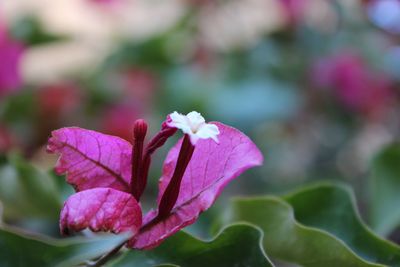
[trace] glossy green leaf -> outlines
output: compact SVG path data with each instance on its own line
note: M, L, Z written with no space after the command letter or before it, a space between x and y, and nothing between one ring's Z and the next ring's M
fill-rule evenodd
M52 267L68 267L77 265L87 260L99 257L127 238L127 235L116 235L101 237L90 239L73 238L62 240L49 239L44 237L27 234L23 234L14 229L4 227L0 229L0 266L5 267L24 267L29 266Z
M396 227L400 225L400 175L400 144L396 143L387 147L377 155L372 164L371 174L370 176L371 210L370 217L372 228L378 233L382 235L386 235L393 231Z
M152 250L144 251L129 251L122 258L122 259L111 265L117 267L133 266L138 267L161 266L180 266L201 267L205 266L209 267L254 266L260 267L265 266L273 266L263 252L261 246L261 242L262 234L258 228L245 224L238 224L227 227L223 230L211 241L205 241L198 239L191 235L182 231L169 238L158 247Z
M246 221L254 224L260 227L264 232L264 238L263 242L266 253L272 257L283 261L292 262L307 267L335 267L339 266L344 267L351 267L382 266L384 265L368 262L361 257L355 254L343 241L331 234L321 229L304 225L296 220L293 209L286 201L276 197L261 197L257 198L237 199L234 203L230 221ZM314 208L311 205L310 209Z
M47 174L37 169L31 165L25 162L18 155L13 155L9 157L9 163L0 169L0 201L3 205L3 217L6 219L31 218L57 219L60 211L61 203L54 180Z
M303 189L296 192L285 197L285 200L293 207L296 220L307 226L324 230L332 234L338 238L351 248L357 255L370 262L379 263L391 266L400 266L400 247L392 243L381 238L372 232L363 222L357 210L354 194L351 189L345 186L326 184L320 184Z

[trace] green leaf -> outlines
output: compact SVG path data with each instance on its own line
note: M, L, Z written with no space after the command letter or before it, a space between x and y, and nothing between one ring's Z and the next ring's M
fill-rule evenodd
M180 266L201 267L206 266L208 267L255 266L259 267L264 266L273 266L263 252L261 246L261 242L262 234L258 228L245 224L236 224L223 229L212 241L205 241L198 239L187 233L182 231L169 238L158 247L152 250L144 251L129 251L118 261L111 265L117 267L133 266L137 267L160 266Z
M98 257L110 250L128 237L125 235L116 235L100 237L89 239L73 238L62 240L49 239L44 237L20 233L16 230L12 228L3 228L0 228L0 266L5 267L23 267L28 266L55 267L68 267L73 266L87 260Z
M285 200L291 204L295 214L295 218L301 223L307 226L324 230L332 234L338 238L351 248L354 252L365 260L376 263L379 263L391 266L400 266L400 247L392 243L381 238L372 232L363 222L356 207L356 203L354 193L349 187L337 185L325 184L321 184L306 188L285 197Z
M304 225L296 220L293 209L288 203L281 199L276 197L261 197L257 198L238 199L234 201L233 208L230 221L246 221L254 224L260 227L264 232L264 238L263 242L266 253L270 256L277 259L298 264L307 267L334 267L381 266L383 265L368 262L357 255L341 240L333 235L321 229ZM311 211L314 206L310 206Z
M370 219L372 227L379 235L386 235L393 231L396 227L400 225L400 196L399 192L400 188L400 145L398 142L387 147L380 152L373 161L370 178L371 208Z
M57 219L60 211L61 203L55 182L48 174L37 169L28 163L24 162L22 158L16 155L9 156L9 163L0 169L0 200L3 205L3 217L10 220L32 218L53 219Z

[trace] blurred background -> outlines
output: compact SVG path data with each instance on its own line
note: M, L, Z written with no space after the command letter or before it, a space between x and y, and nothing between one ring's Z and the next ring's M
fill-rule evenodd
M132 123L139 118L148 119L151 135L157 132L166 115L174 111L185 113L195 110L201 112L207 120L220 121L240 129L253 139L265 156L265 165L247 172L229 186L217 203L191 230L200 232L208 227L232 195L246 195L279 194L313 181L330 180L345 182L355 189L363 215L368 220L370 161L383 147L398 139L400 127L399 85L400 77L400 0L90 0L1 0L0 5L0 200L2 204L4 222L54 236L58 235L58 213L62 202L73 190L52 172L57 157L46 154L45 145L52 130L67 126L77 126L119 136L131 141ZM151 171L150 186L146 191L148 207L154 204L163 158L174 142L170 141L162 151L158 152ZM392 231L391 239L396 240L396 233Z

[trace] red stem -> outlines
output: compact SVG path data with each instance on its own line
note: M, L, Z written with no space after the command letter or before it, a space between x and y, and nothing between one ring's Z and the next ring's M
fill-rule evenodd
M138 202L140 200L141 192L141 188L143 187L143 183L146 183L141 179L142 173L142 160L144 140L147 132L147 123L143 120L136 120L134 126L134 142L132 150L132 171L130 185L131 192L134 197Z
M151 157L154 152L159 148L164 145L168 138L175 134L177 130L176 128L164 127L163 128L148 144L145 151L142 162L141 175L140 179L141 181L139 191L139 198L143 193L144 192L147 182L148 178L148 174L151 162Z
M180 189L181 182L186 169L193 154L195 146L190 143L190 137L186 134L184 137L178 157L177 163L172 177L167 187L164 192L159 205L159 208L157 217L161 218L168 215L174 206L178 198Z

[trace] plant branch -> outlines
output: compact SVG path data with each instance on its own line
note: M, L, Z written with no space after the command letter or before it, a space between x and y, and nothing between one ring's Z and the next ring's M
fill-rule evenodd
M129 240L125 240L115 247L110 251L102 256L96 261L89 263L86 264L86 267L98 267L103 266L103 265L114 257L126 243Z

